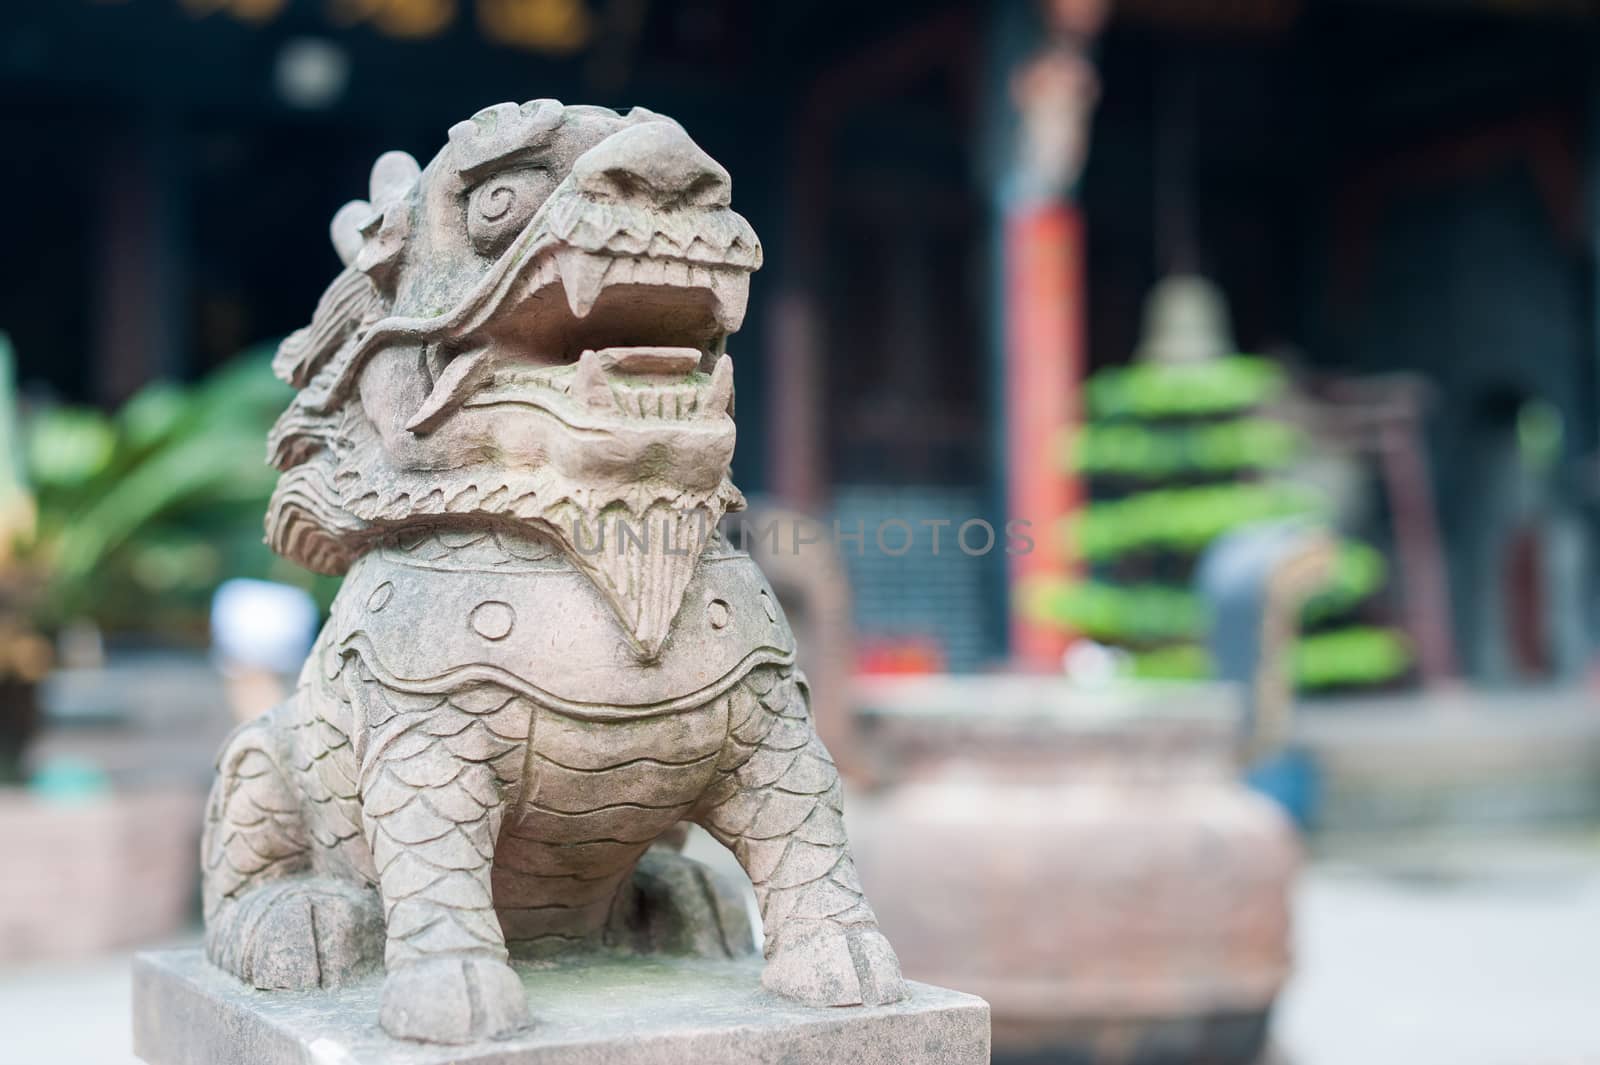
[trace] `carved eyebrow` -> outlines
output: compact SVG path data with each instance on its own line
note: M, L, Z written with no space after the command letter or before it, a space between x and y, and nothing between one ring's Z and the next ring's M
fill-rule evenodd
M517 145L507 145L492 154L487 153L464 163L458 162L458 170L465 186L470 189L494 174L523 165L539 165L548 161L546 155L551 137L547 134L528 143Z
M487 174L503 168L507 162L522 158L533 158L547 147L560 124L563 108L554 101L540 100L521 105L507 103L484 109L470 119L456 124L449 130L449 143L455 167L470 186Z
M529 169L550 169L550 161L545 152L547 144L541 143L511 150L503 154L475 165L469 170L461 170L465 188L471 190L496 174L512 170Z

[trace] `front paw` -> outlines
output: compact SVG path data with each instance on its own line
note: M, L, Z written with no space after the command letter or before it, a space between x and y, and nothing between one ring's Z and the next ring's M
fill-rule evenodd
M491 958L455 955L410 962L391 970L384 984L379 1021L386 1032L395 1038L434 1043L463 1044L504 1036L530 1023L526 998L521 982L513 970L502 961Z
M792 923L781 928L761 980L768 989L813 1006L882 1005L902 1000L907 994L896 955L875 924L841 925L826 921Z

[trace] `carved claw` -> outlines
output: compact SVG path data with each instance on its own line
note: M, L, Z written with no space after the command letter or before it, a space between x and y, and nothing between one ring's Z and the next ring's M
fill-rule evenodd
M762 984L770 990L813 1006L885 1005L903 999L907 993L896 956L883 935L872 925L840 925L830 921L788 923L779 931L774 949L763 972Z
M411 962L390 971L383 988L379 1019L384 1030L394 1038L455 1045L501 1037L529 1024L527 1000L521 981L507 964L491 957L451 955Z

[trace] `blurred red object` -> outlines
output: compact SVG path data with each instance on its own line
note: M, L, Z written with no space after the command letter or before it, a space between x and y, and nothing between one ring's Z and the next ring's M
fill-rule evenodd
M932 637L903 637L901 638L864 641L857 657L857 673L873 675L917 675L942 673L946 671L946 658L941 644Z

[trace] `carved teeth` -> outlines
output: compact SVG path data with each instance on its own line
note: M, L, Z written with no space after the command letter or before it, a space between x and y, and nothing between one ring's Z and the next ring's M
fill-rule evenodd
M582 250L575 247L563 247L550 256L541 256L544 261L528 278L528 291L536 292L560 278L573 317L587 318L604 290L610 286L630 284L708 290L713 296L716 322L721 332L733 333L742 325L748 302L748 272L738 267L645 256L611 256Z
M733 389L733 367L731 357L723 353L718 360L714 368L704 404L700 407L703 417L716 417L725 413L732 415Z
M605 285L608 270L613 266L613 260L570 249L560 253L558 264L569 307L575 318L585 318L591 311Z
M721 269L710 271L710 288L716 300L716 314L719 327L725 333L735 333L742 324L748 301L748 275L738 271Z
M614 406L615 402L609 384L606 379L600 354L593 350L585 350L579 359L570 392L573 397L593 408L604 408Z

